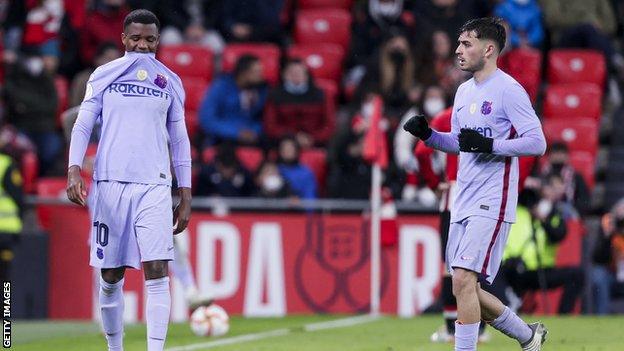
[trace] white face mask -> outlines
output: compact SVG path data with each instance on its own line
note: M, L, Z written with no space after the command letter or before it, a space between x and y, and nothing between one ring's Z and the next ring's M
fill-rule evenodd
M548 216L552 210L554 204L550 201L545 199L542 199L538 204L536 210L539 215L539 216L544 218Z
M305 94L308 90L308 83L296 84L293 83L289 81L285 81L284 84L284 89L289 93L294 95L298 95Z
M272 175L268 176L263 179L263 183L262 185L265 191L272 192L279 190L283 185L283 180L280 176L276 175Z
M377 9L379 14L382 16L387 17L393 17L397 16L399 11L400 11L400 7L395 3L393 2L389 2L391 3L380 3Z
M30 57L24 62L24 66L29 73L33 76L37 76L40 75L43 70L44 66L43 59L39 57Z
M426 114L432 117L436 115L445 108L445 101L439 98L431 98L426 100L425 101L423 107Z

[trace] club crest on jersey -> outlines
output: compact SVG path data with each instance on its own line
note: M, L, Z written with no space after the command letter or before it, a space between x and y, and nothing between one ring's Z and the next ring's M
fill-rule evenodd
M142 81L146 79L148 75L147 71L143 69L139 69L141 70L138 70L136 76L138 80Z
M470 106L469 110L470 114L474 114L475 113L477 109L477 105L476 103L472 103Z
M162 89L164 89L167 85L167 79L164 75L160 74L157 74L157 77L155 78L154 83Z
M491 113L492 111L492 102L490 101L484 101L481 107L481 112L483 115L487 115Z

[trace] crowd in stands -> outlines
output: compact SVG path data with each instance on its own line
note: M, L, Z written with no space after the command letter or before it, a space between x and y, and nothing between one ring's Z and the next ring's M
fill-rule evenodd
M624 58L621 53L624 11L624 2L611 0L237 0L0 0L2 42L0 151L13 156L25 175L25 191L36 193L38 177L64 176L68 138L90 74L96 67L122 56L121 29L124 16L134 8L153 10L162 23L158 58L181 77L186 91L186 121L192 143L194 162L194 194L200 196L291 198L295 199L334 198L367 199L370 191L371 165L363 158L364 138L370 126L370 101L373 94L382 97L390 163L383 180L396 199L434 205L437 184L430 176L442 174L446 156L435 153L433 166L424 170L415 154L418 141L400 130L403 122L416 113L431 119L449 111L457 86L470 77L456 67L454 51L458 30L468 19L492 15L502 17L508 30L508 41L498 66L516 78L526 89L540 115L550 147L546 157L531 163L525 186L536 190L542 200L526 206L541 204L539 220L546 226L554 208L564 221L578 220L601 209L591 201L598 144L598 127L611 102L618 100L624 77ZM624 247L618 234L623 216L617 208L612 214L617 217L604 228L606 247ZM614 261L598 260L595 276L602 295L616 280L608 274ZM544 239L555 246L562 236L546 234ZM606 311L604 305L597 304L597 311Z

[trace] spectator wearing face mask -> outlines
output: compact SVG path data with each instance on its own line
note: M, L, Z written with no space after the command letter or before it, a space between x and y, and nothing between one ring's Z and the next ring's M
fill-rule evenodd
M281 140L279 145L277 162L280 174L282 175L295 195L302 199L316 199L318 194L316 179L312 171L306 166L300 163L300 156L301 148L294 137L286 137Z
M123 23L125 16L130 13L125 0L98 0L93 2L91 7L88 11L86 21L87 25L80 31L80 51L83 63L87 66L91 65L94 61L99 45L105 42L110 42L115 43L120 51L124 50L118 31L118 27L119 23Z
M206 144L217 144L223 141L227 141L240 144L253 145L258 144L262 137L262 113L265 106L267 91L263 76L263 67L258 57L251 55L243 55L238 60L232 74L226 74L216 79L208 90L200 107L199 114L200 125L207 137Z
M541 9L536 0L504 0L497 5L494 11L495 15L500 17L508 23L509 27L509 41L513 48L525 48L530 47L539 48L543 42L544 36L544 29L542 23L542 14Z
M569 162L569 151L567 145L562 142L556 142L551 144L548 152L546 156L546 161L541 170L541 177L546 180L552 175L557 175L562 181L564 192L563 197L563 201L572 205L581 216L585 215L591 208L589 188L583 177Z
M202 165L200 172L196 189L196 194L200 196L242 197L252 196L256 191L252 176L249 171L242 166L236 155L234 146L230 143L223 143L217 147L217 153L213 162Z
M53 167L58 159L63 147L62 137L56 130L57 95L53 77L49 72L44 69L44 60L37 49L26 48L22 56L13 64L8 66L4 90L7 112L7 121L33 141L36 145L40 164L40 175L46 175L53 172Z
M333 133L335 127L334 110L333 106L323 92L315 84L304 62L294 58L286 63L282 72L282 83L270 92L264 114L263 124L267 137L276 144L279 140L288 135L294 135L302 148L307 148L317 145L325 145Z
M257 172L257 175L255 179L257 190L255 196L265 198L286 198L295 196L283 176L282 176L276 163L267 159L266 161L262 163Z

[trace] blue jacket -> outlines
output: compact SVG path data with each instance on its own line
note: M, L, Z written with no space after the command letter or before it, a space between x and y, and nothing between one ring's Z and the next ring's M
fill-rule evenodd
M312 171L307 166L300 164L293 165L279 164L278 166L280 173L288 183L290 187L297 196L303 199L317 199L317 188L316 179Z
M542 23L542 12L540 7L536 0L529 0L526 5L521 5L513 0L506 0L496 6L494 11L495 15L500 17L507 21L511 28L511 43L514 48L520 46L520 33L525 33L530 46L535 47L539 47L544 39L544 29Z
M199 116L199 120L201 127L205 133L211 137L215 138L231 140L237 140L240 131L248 129L255 131L259 136L262 131L262 112L265 104L267 93L267 88L263 87L259 89L258 99L254 105L248 110L244 110L241 105L240 96L241 91L231 75L225 75L216 79L206 94L200 107Z

